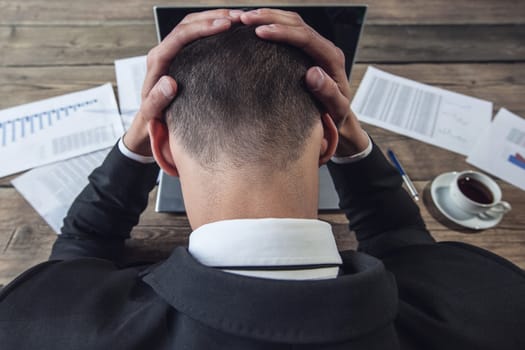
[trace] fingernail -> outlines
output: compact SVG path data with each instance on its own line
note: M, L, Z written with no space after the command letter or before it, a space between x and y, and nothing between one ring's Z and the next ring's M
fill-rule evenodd
M230 10L229 13L230 17L236 17L234 18L241 16L243 13L243 11L239 10Z
M256 16L254 15L259 15L260 13L260 11L258 10L251 10L253 11L249 11L248 14L252 15Z
M313 84L313 90L316 91L320 90L323 85L325 77L322 71L319 67L315 67L314 69Z
M216 27L219 26L225 25L225 24L230 22L229 20L222 18L218 18L220 19L215 19L212 23L212 25Z
M271 25L264 25L257 28L259 30L265 31L268 32L272 32L276 30L278 28L273 24L269 24Z
M162 77L159 83L159 87L163 95L168 99L173 99L174 95L174 91L173 88L167 79L168 78Z

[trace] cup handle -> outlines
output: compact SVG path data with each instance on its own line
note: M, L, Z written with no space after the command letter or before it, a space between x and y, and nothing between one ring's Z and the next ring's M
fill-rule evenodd
M480 214L481 217L488 217L493 218L504 214L508 212L512 209L512 207L508 202L504 201L500 201L486 211Z

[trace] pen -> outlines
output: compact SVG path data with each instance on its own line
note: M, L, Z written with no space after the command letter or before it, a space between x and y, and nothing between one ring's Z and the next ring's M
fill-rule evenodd
M387 149L387 153L389 157L399 172L411 195L416 201L419 200L418 193L414 185L404 170L399 161L394 153L391 149Z

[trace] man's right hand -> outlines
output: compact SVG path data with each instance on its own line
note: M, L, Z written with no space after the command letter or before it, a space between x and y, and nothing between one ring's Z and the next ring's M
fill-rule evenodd
M232 23L239 22L242 11L235 10L220 9L188 14L160 44L149 51L147 58L147 72L142 89L142 99L140 108L130 128L125 135L123 141L127 148L133 152L141 155L148 156L152 154L147 126L150 121L156 119L162 119L165 109L173 100L177 92L177 85L174 79L167 75L172 60L183 47L191 42L204 37L213 35L229 29Z
M306 73L306 83L310 90L323 105L328 113L339 128L340 140L335 156L346 156L355 154L367 148L369 141L368 135L362 129L355 115L350 108L350 89L345 67L345 60L344 53L330 41L322 36L304 22L300 16L293 12L274 9L259 9L252 11L246 12L241 15L241 20L244 24L257 26L256 31L257 35L263 39L286 43L301 49L311 57L320 66L312 67Z

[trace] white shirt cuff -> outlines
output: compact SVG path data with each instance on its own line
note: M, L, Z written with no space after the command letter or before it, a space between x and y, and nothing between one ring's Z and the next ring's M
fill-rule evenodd
M371 153L373 148L373 144L370 138L367 133L368 141L368 145L366 149L360 152L353 155L340 157L334 156L331 159L331 161L337 164L346 164L356 162L366 157Z
M121 137L118 143L118 147L121 153L125 156L140 163L147 164L154 163L155 161L154 157L150 156L144 156L133 152L129 150L126 146L123 141L123 138Z

